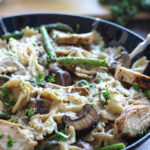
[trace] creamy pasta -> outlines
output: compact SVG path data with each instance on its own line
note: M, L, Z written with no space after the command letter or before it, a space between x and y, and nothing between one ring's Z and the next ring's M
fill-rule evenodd
M143 94L150 91L146 90L137 83L132 83L121 81L119 77L110 70L115 61L117 67L124 66L127 61L122 62L122 46L112 47L106 46L100 34L95 31L85 34L66 33L58 30L53 30L49 32L49 38L57 58L66 57L66 58L73 57L103 60L107 61L108 66L97 66L74 64L65 64L57 62L51 62L46 51L42 35L39 31L26 27L24 30L24 36L18 39L12 38L8 41L0 39L0 82L1 86L0 103L0 114L2 122L0 129L0 148L5 149L10 148L10 150L21 149L17 146L24 146L24 150L40 149L78 150L84 149L91 150L118 143L123 143L128 146L127 138L131 137L135 137L146 128L150 127L150 119L145 122L142 126L133 131L132 126L138 122L143 115L147 114L148 118L150 117L150 103L148 95ZM145 56L135 62L131 67L131 73L143 73L149 62ZM137 108L142 116L134 120L133 118ZM3 128L11 125L14 129L10 130L9 133ZM8 141L11 137L13 144L9 148ZM5 113L9 113L9 117L1 116ZM24 143L21 139L25 138L29 141ZM121 118L124 113L126 113L127 119L124 115L124 119ZM12 130L18 130L14 134ZM49 145L45 142L49 141ZM133 114L128 114L133 111ZM23 132L21 131L27 129Z

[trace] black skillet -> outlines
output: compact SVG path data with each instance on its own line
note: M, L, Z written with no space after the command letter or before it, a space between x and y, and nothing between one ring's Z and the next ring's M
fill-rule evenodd
M43 24L47 24L51 23L60 22L65 23L71 26L75 29L76 25L76 24L80 24L80 33L85 33L95 29L99 32L100 32L103 37L103 38L107 45L112 46L116 46L120 45L124 46L126 50L130 53L138 44L144 40L143 38L131 31L125 28L105 20L100 19L96 18L79 16L64 14L56 14L50 13L52 14L27 14L2 18L0 21L0 35L1 35L7 30L8 32L12 32L16 30L20 30L26 26L35 27L39 26ZM150 150L150 145L147 144L150 139L150 133L149 131L146 135L140 138L137 138L129 140L130 145L125 148L124 150ZM147 56L148 59L150 59L150 46L148 46L145 50L136 57L131 61L133 62L142 56ZM150 71L148 71L150 67L149 65L146 70L145 74L150 75Z

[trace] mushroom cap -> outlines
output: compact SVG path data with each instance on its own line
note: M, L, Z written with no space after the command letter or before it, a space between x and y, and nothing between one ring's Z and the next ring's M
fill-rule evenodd
M54 67L49 70L49 75L56 75L56 76L55 80L56 84L64 86L68 86L72 84L72 78L69 72L62 69L58 67Z
M88 133L89 132L97 125L99 118L98 114L95 108L93 107L95 106L89 106L91 105L87 104L83 106L83 114L82 116L78 118L73 120L74 119L72 119L68 116L64 115L62 118L62 122L68 127L69 126L73 126L75 129L77 136L82 136Z
M129 54L125 51L121 52L121 61L120 59L122 66L123 66L127 68L129 68L131 64L131 59Z

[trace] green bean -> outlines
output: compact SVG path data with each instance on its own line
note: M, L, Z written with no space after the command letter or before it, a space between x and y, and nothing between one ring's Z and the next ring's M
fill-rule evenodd
M40 31L43 37L44 43L44 47L45 45L46 50L45 50L48 55L48 59L49 57L51 61L55 61L56 57L54 49L51 43L50 38L46 29L43 25L40 29Z
M45 26L47 30L55 29L62 30L69 32L73 32L72 26L71 28L69 25L62 23L51 23L53 24L42 25ZM23 30L21 31L17 31L10 33L4 34L0 37L3 39L9 40L11 38L20 38L24 35L24 31ZM40 29L40 27L35 27L34 29L39 31Z
M97 66L108 67L108 64L106 60L105 59L103 60L88 58L74 57L58 57L60 58L56 58L56 62L60 63L61 64L71 64L82 65Z
M16 32L4 34L0 37L3 39L9 40L11 38L17 38L15 39L20 38L23 36L24 32L25 31L14 31Z
M96 149L97 150L121 150L126 147L125 146L123 143L118 143L116 144L115 144L104 147Z

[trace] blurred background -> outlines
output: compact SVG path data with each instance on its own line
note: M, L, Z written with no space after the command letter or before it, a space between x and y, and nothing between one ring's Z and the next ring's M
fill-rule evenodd
M105 19L110 20L119 24L127 27L144 37L149 33L150 33L150 0L0 0L1 1L0 6L0 17L4 17L12 15L28 13L44 13L49 12L49 13L53 12L58 13L67 13L79 15L93 16Z

